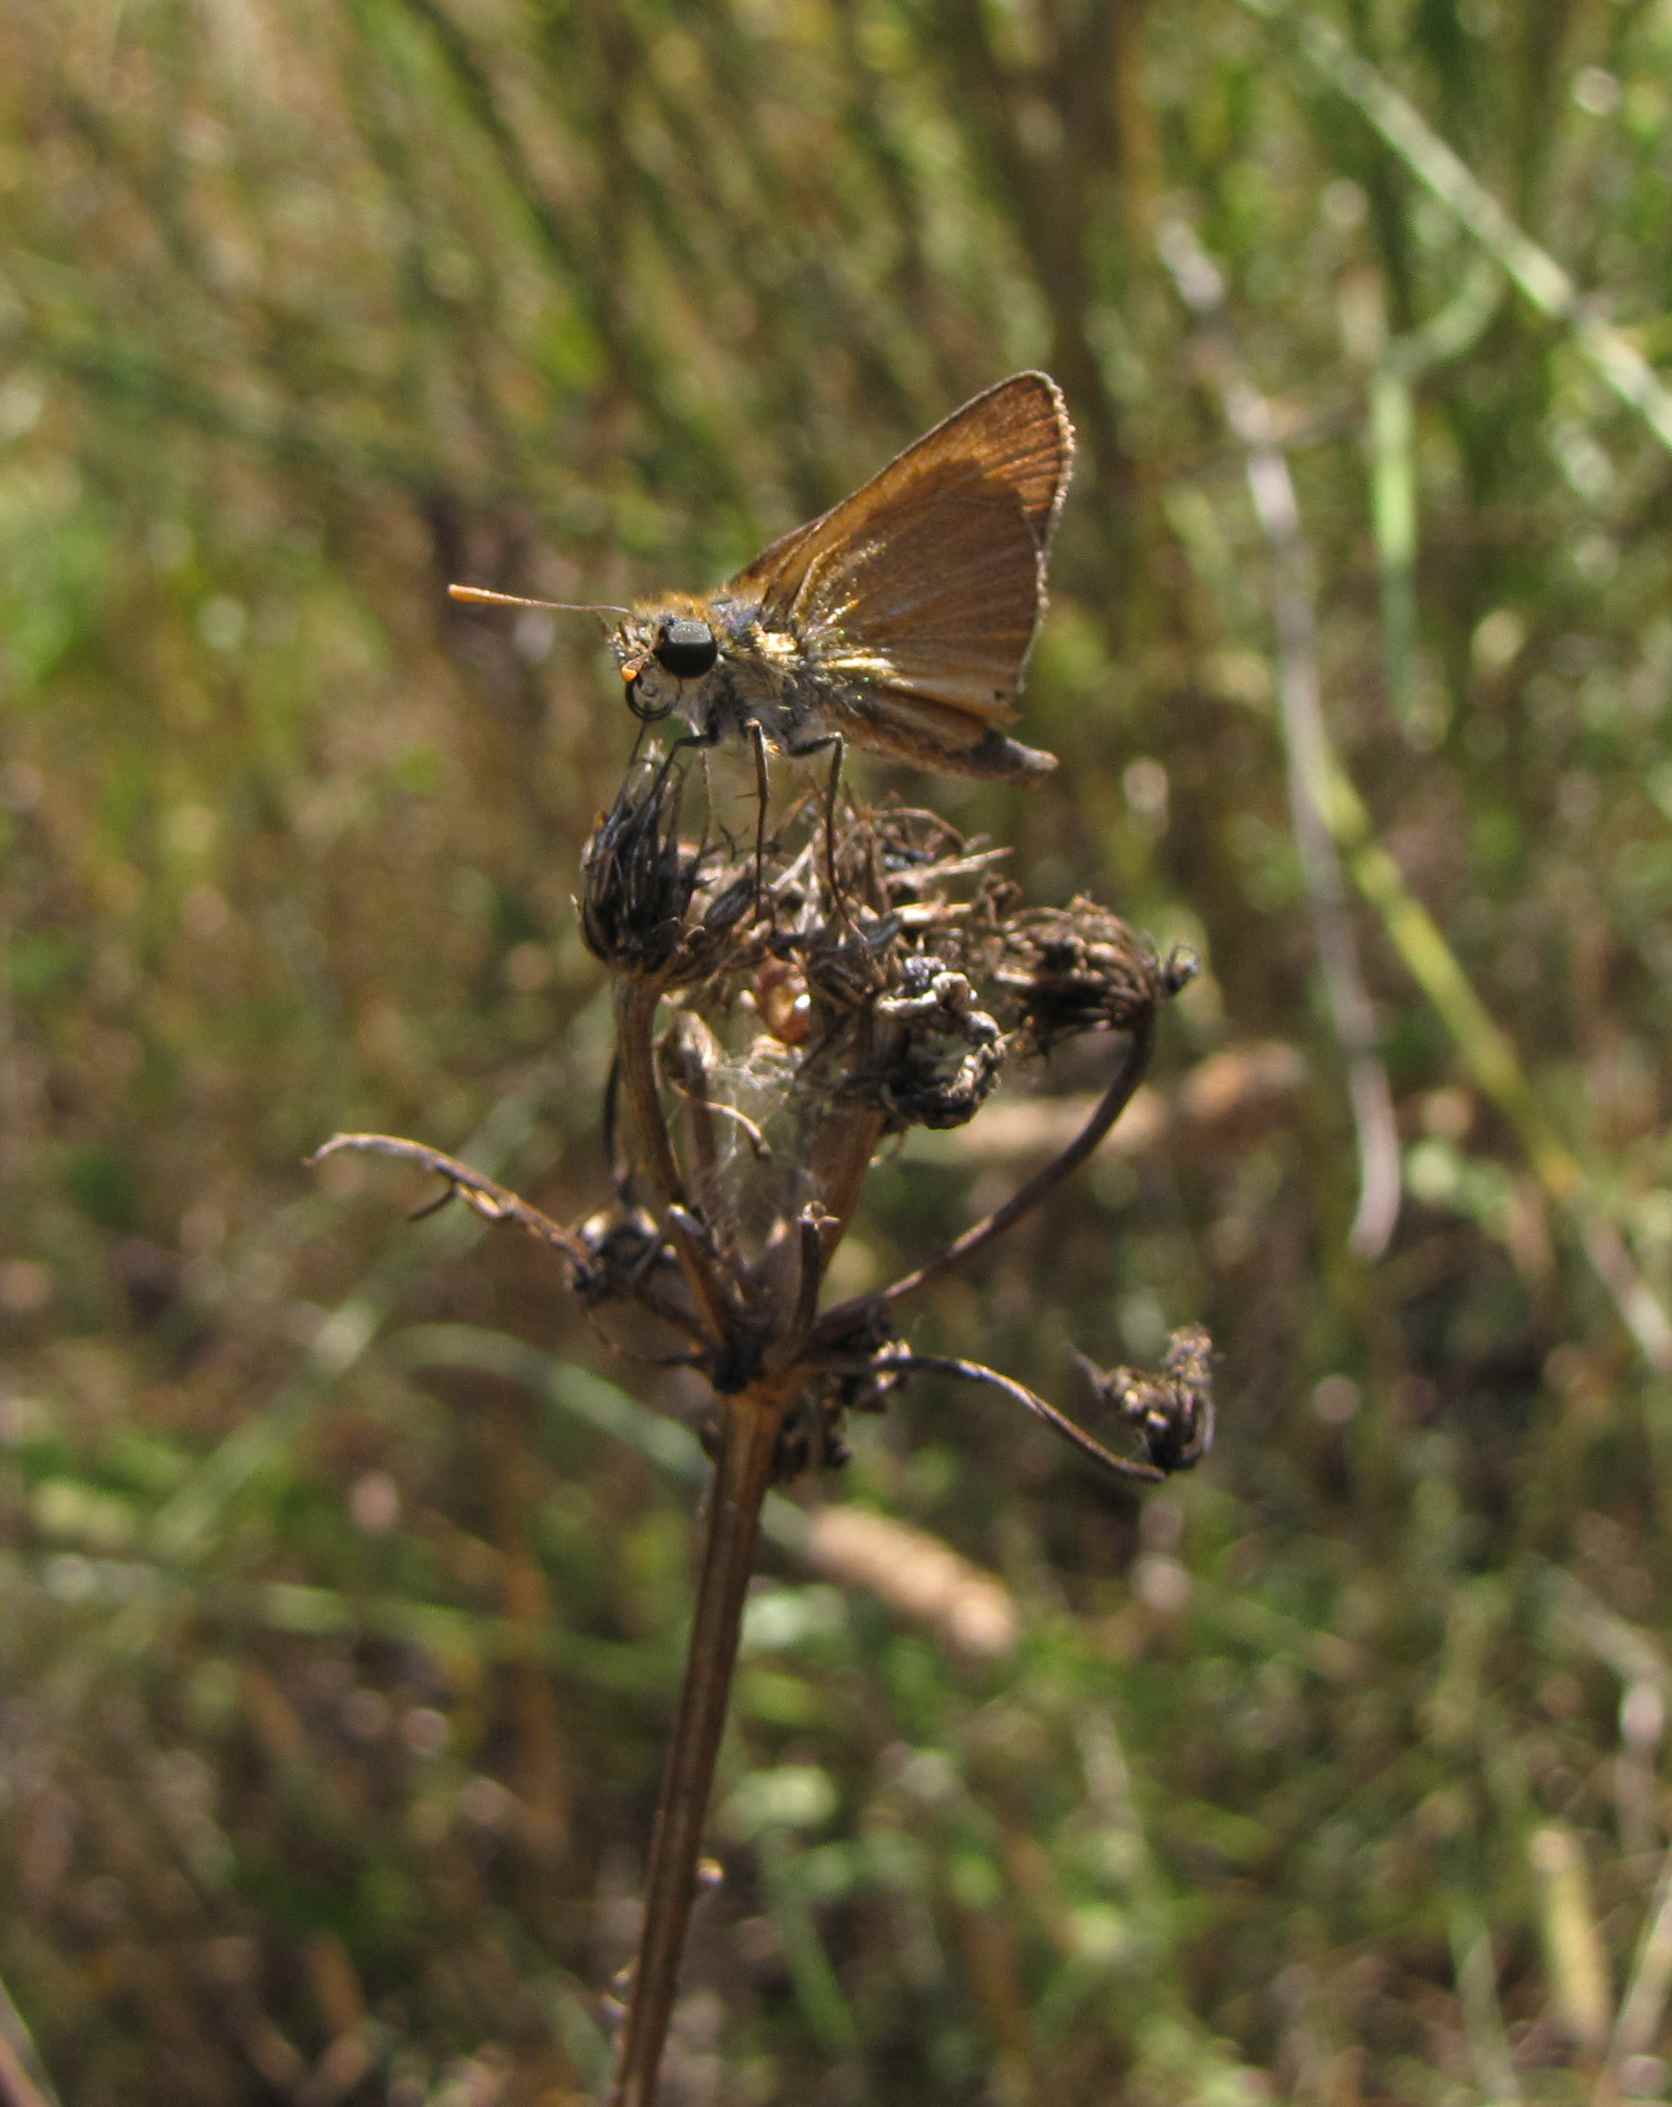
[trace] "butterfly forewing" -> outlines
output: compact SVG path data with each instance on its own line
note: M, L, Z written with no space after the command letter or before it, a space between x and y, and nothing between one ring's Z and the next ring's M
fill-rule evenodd
M881 686L929 696L982 717L1002 722L1013 716L1021 677L1043 602L1042 555L1012 494L975 493L953 504L929 502L903 509L891 522L886 550L878 542L854 552L839 602L802 618L807 647L833 677L863 677Z
M763 627L789 629L829 675L870 684L880 704L890 690L931 700L978 721L1005 722L1013 715L1027 656L1043 605L1045 557L1072 463L1072 435L1060 393L1046 375L1025 372L993 387L943 421L844 502L773 544L726 588L737 599L758 600Z

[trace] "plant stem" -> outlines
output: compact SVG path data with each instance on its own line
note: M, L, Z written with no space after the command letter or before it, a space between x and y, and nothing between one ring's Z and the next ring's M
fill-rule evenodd
M611 2107L654 2107L658 2070L670 2021L695 1889L698 1861L766 1492L773 1480L777 1442L791 1393L780 1378L722 1401L721 1446L708 1508L701 1574L686 1670L655 1823L646 1891L645 1918Z
M658 983L628 974L618 982L616 992L617 1036L623 1089L629 1110L632 1155L645 1163L664 1202L684 1204L686 1198L679 1168L673 1153L656 1085L652 1030L662 991Z

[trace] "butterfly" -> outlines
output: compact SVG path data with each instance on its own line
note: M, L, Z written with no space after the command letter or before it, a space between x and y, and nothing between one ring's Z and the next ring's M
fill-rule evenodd
M632 712L647 723L679 714L700 746L759 733L771 747L794 756L849 744L956 775L1030 782L1056 767L1055 756L1008 737L1045 600L1046 560L1072 468L1074 438L1060 389L1046 374L1024 371L989 388L944 419L833 508L781 537L708 597L670 592L625 608L577 609L622 617L610 640ZM565 606L455 584L453 597L476 603L547 607Z

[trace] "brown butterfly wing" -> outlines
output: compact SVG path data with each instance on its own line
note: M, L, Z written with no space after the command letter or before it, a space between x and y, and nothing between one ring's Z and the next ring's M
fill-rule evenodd
M936 702L980 724L1010 721L1044 600L1045 558L1072 464L1073 437L1059 389L1042 373L1023 373L996 385L953 413L839 505L775 542L725 589L730 596L759 602L764 627L793 629L805 649L832 678L868 682L880 703L890 690Z

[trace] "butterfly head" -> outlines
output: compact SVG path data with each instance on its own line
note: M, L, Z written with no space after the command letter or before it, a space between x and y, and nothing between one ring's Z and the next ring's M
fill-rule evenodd
M611 642L623 680L629 709L645 723L661 721L677 708L692 716L703 686L719 662L722 643L707 613L694 606L635 611L622 622Z

